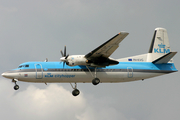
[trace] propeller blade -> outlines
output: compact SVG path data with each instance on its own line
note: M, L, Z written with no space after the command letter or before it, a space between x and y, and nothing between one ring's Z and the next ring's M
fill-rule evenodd
M64 48L64 56L63 57L67 56L66 55L66 45Z
M65 58L66 60L69 56L69 53Z
M63 69L66 63L67 66L68 64L69 66L69 63L67 59L69 57L69 53L66 57L66 46L64 46L64 52L63 54L62 49L60 52L62 56L63 57L59 59L63 62Z
M61 52L62 57L64 57L64 55L61 49L60 53Z

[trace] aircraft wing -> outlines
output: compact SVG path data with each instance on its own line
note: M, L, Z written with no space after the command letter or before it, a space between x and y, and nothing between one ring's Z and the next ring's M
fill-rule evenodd
M116 35L106 42L95 49L89 53L85 55L86 59L90 60L95 61L101 60L108 59L108 57L119 47L119 43L130 33L124 32L120 32L120 33Z

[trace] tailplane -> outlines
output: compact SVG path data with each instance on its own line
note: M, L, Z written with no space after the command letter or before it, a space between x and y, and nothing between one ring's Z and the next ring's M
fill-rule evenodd
M152 63L157 64L167 63L171 60L172 56L173 58L174 56L177 52L170 52L157 59L152 62Z

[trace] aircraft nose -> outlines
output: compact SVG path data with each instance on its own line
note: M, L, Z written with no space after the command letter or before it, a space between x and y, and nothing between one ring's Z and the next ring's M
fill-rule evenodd
M19 77L20 75L20 73L17 73L12 71L8 71L1 74L1 75L6 78L11 79L16 78L14 77Z
M7 73L9 72L5 72L1 74L3 77L8 78L11 76Z
M5 77L5 73L0 74L4 77Z

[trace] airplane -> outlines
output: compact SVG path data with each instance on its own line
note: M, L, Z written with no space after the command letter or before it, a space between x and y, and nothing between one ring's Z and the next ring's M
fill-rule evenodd
M168 40L167 29L159 27L155 29L151 44L148 53L129 57L117 59L110 58L110 55L118 48L120 43L129 33L127 32L121 32L110 39L92 51L85 55L72 55L66 54L66 45L64 48L64 52L60 51L62 56L59 61L55 62L48 62L48 58L43 62L27 62L20 64L18 68L2 73L2 76L9 79L13 79L11 80L15 83L14 90L18 90L20 88L17 84L18 81L28 82L43 83L47 84L48 83L70 83L73 89L72 94L73 96L77 96L81 93L77 88L77 83L92 83L93 85L97 85L100 83L112 83L127 82L147 79L150 78L178 71L175 67L172 57L178 52L172 52L170 48L169 39Z

